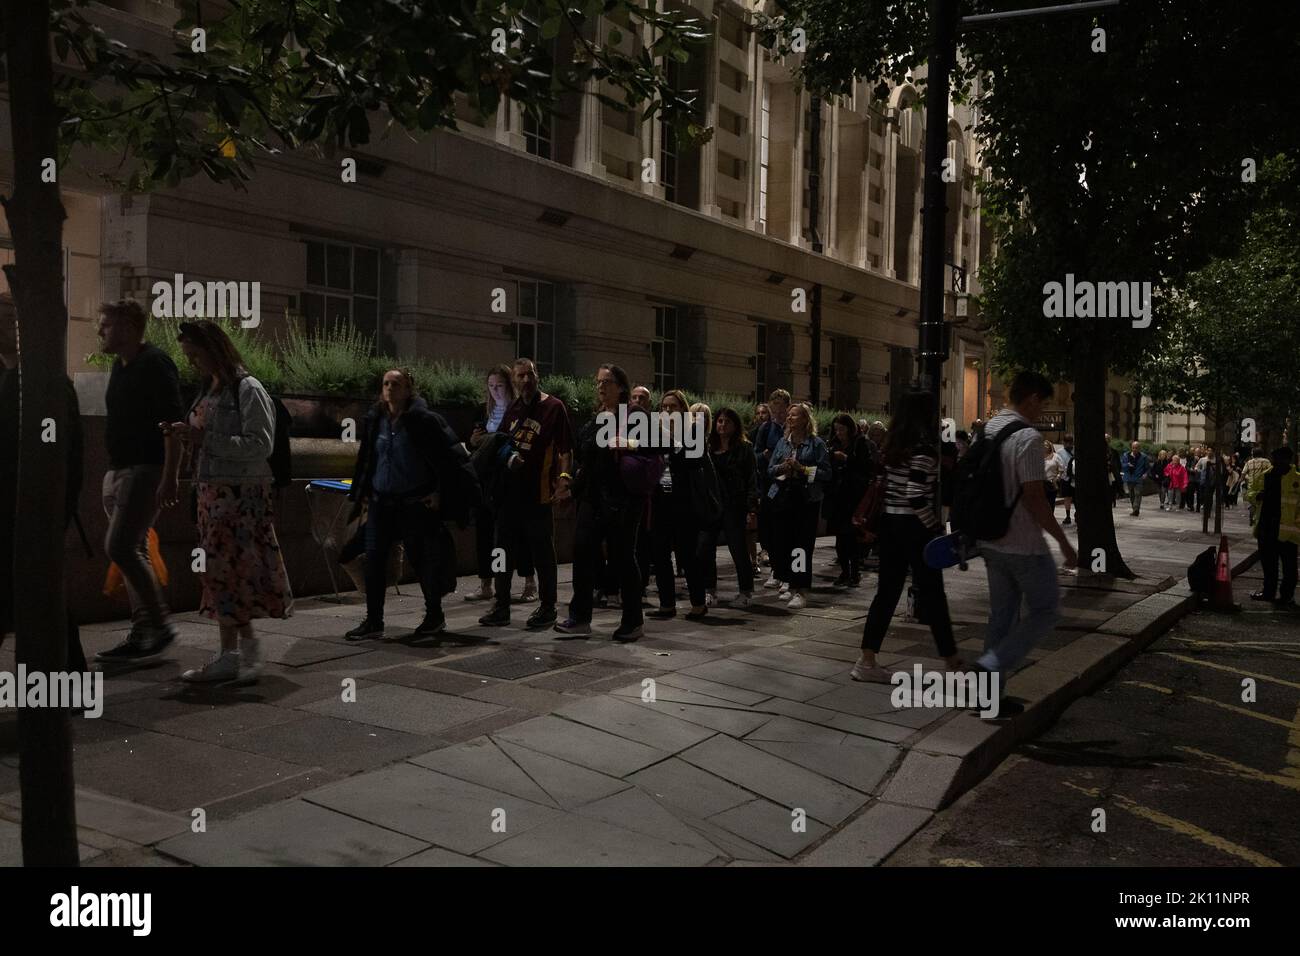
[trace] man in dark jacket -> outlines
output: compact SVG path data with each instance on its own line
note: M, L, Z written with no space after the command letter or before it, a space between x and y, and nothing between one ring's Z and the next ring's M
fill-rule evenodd
M425 617L414 633L417 638L436 636L447 628L440 602L448 570L454 577L454 554L444 520L461 520L476 503L472 499L477 483L467 452L443 419L414 394L414 384L408 372L394 368L384 375L381 401L372 408L365 421L349 498L354 502L353 516L359 513L363 501L369 504L365 529L367 613L362 623L345 634L349 641L382 636L388 557L395 542L403 541L408 560L415 569L425 601ZM447 559L453 562L453 568L445 567Z

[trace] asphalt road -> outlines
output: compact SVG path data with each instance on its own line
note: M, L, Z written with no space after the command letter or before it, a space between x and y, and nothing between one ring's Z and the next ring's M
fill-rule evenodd
M1094 694L1076 701L1047 733L1021 746L995 773L938 816L886 862L891 866L1243 866L1300 865L1300 616L1247 600L1262 582L1258 564L1233 583L1242 613L1224 616L1203 610L1188 616ZM1254 702L1242 701L1247 677L1254 680ZM1097 832L1098 808L1105 811L1104 832Z

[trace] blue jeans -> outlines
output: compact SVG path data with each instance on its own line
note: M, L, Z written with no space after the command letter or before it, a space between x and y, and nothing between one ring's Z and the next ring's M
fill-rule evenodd
M1005 688L1008 675L1060 620L1060 598L1055 559L1049 554L1018 554L984 549L983 554L988 578L990 610L984 653L977 662L987 670L999 673L1001 686ZM1027 615L1021 615L1022 600L1027 606Z

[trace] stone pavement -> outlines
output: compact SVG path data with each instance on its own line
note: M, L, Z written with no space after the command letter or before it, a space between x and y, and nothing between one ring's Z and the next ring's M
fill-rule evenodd
M647 620L647 636L631 646L609 642L619 612L597 610L591 639L561 642L520 627L531 606L518 607L513 628L478 628L482 606L451 595L445 601L451 631L436 642L409 640L421 614L414 584L389 597L387 641L350 644L341 635L363 615L357 594L337 603L307 598L290 620L258 622L268 670L258 686L238 689L193 689L176 680L183 670L204 662L217 646L216 628L191 614L178 618L182 635L166 661L107 677L104 716L75 722L79 833L85 862L98 865L866 865L878 863L946 805L992 770L1017 741L1048 724L1067 703L1099 683L1189 607L1184 568L1215 536L1201 536L1199 516L1145 510L1137 520L1116 509L1122 550L1137 580L1081 585L1064 574L1064 619L1010 683L1010 692L1031 704L1024 716L993 724L961 710L892 708L888 686L855 684L848 677L874 587L874 574L855 592L834 592L827 567L806 609L790 613L768 590L748 610L713 609L703 622ZM19 863L19 802L14 714L0 714L0 864ZM987 610L983 569L944 575L960 648L973 657L981 648ZM886 666L940 668L927 627L905 621L901 606L880 656ZM121 639L125 621L84 628L87 656ZM1227 513L1237 566L1254 553L1242 512ZM815 568L833 558L829 539L820 540ZM13 670L12 647L0 651L0 670ZM355 701L344 700L348 680L355 682Z

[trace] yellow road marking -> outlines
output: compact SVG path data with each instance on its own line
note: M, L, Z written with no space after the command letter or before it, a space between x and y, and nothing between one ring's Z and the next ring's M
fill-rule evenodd
M1268 857L1212 833L1195 825L1142 805L1121 794L1109 794L1107 798L1113 801L1121 808L1136 816L1248 862L1256 866L1279 867L1283 865ZM1095 788L1085 788L1064 780L1065 785L1092 797L1102 797L1101 791Z
M1300 683L1293 682L1232 667L1208 661L1199 660L1188 656L1165 651L1154 652L1186 663L1189 663L1224 671L1300 690Z
M1293 736L1300 732L1293 722L1233 705L1227 704L1217 700L1199 695L1191 694L1183 694L1185 698L1214 706L1235 713L1278 725L1288 729ZM1123 681L1124 684L1141 687L1168 695L1176 693L1171 689L1142 681Z
M950 867L983 867L984 864L971 860L960 858L944 858L939 861L939 865Z
M1175 749L1198 756L1234 771L1236 775L1262 782L1267 782L1295 790L1300 791L1300 775L1288 773L1283 775L1267 773L1236 762L1224 757L1206 752L1195 748L1178 745Z
M1179 637L1171 637L1170 640L1196 647L1236 647L1248 650L1265 651L1273 655L1291 659L1300 660L1300 653L1294 653L1283 650L1268 650L1274 647L1286 647L1295 648L1300 647L1296 642L1267 642L1263 641L1251 642L1205 641Z

